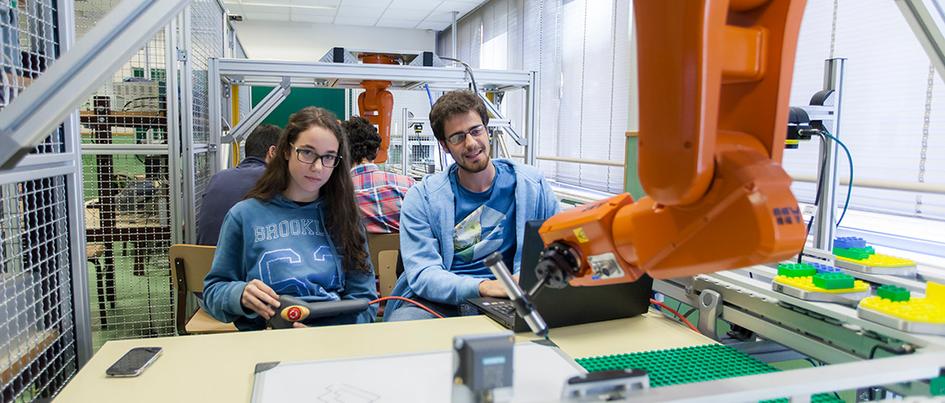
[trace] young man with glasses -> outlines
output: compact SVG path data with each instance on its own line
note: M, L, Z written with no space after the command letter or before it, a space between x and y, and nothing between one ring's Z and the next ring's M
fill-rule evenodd
M475 93L468 91L452 91L439 98L430 113L430 121L436 139L455 162L445 172L429 176L407 193L401 212L401 252L405 271L397 281L392 294L407 297L428 305L446 316L456 316L476 313L475 308L466 303L466 299L484 296L503 297L507 294L483 262L484 257L499 251L508 266L517 274L520 268L525 221L546 219L559 211L559 205L548 183L536 168L505 160L491 160L488 127L489 118L485 106ZM426 319L434 316L419 308L392 300L385 309L385 320L392 321Z

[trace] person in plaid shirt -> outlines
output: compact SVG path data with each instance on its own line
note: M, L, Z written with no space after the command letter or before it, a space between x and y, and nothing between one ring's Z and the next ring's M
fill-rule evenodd
M409 188L415 183L410 177L381 170L372 162L376 157L381 141L376 127L362 117L353 116L342 124L347 136L352 160L356 165L351 171L357 202L362 214L362 221L368 233L396 233L400 231L400 213L402 202Z

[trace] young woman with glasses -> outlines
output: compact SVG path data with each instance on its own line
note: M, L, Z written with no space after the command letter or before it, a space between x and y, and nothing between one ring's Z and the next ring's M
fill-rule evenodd
M211 270L205 279L203 306L210 315L223 322L233 321L240 330L262 329L277 310L279 294L293 295L309 302L364 298L372 300L377 297L374 272L370 262L349 172L350 165L345 137L334 115L321 108L307 107L292 115L276 146L276 154L263 175L244 200L233 207L225 218ZM371 322L375 314L374 307L358 314L327 318L306 324L319 325Z

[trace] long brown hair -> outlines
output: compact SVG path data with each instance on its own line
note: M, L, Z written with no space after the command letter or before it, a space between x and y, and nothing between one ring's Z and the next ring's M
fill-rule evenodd
M321 188L319 194L324 201L323 215L325 220L325 226L334 244L343 257L342 262L346 271L351 270L367 271L367 252L363 249L366 239L361 229L360 213L356 204L353 184L350 174L350 156L343 131L334 114L324 109L315 107L306 107L291 115L287 125L283 130L276 145L275 158L269 162L263 175L246 197L268 202L287 189L290 179L287 157L292 158L292 144L297 140L300 133L313 127L321 127L333 133L339 145L338 153L341 157L340 163L335 167L328 180Z

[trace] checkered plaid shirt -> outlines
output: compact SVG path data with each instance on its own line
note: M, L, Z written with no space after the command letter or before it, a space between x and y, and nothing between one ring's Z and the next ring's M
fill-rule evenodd
M414 184L414 180L410 177L380 170L375 164L365 164L354 167L351 171L357 201L362 214L362 220L368 233L390 233L399 232L400 226L400 213L402 202L409 188Z

